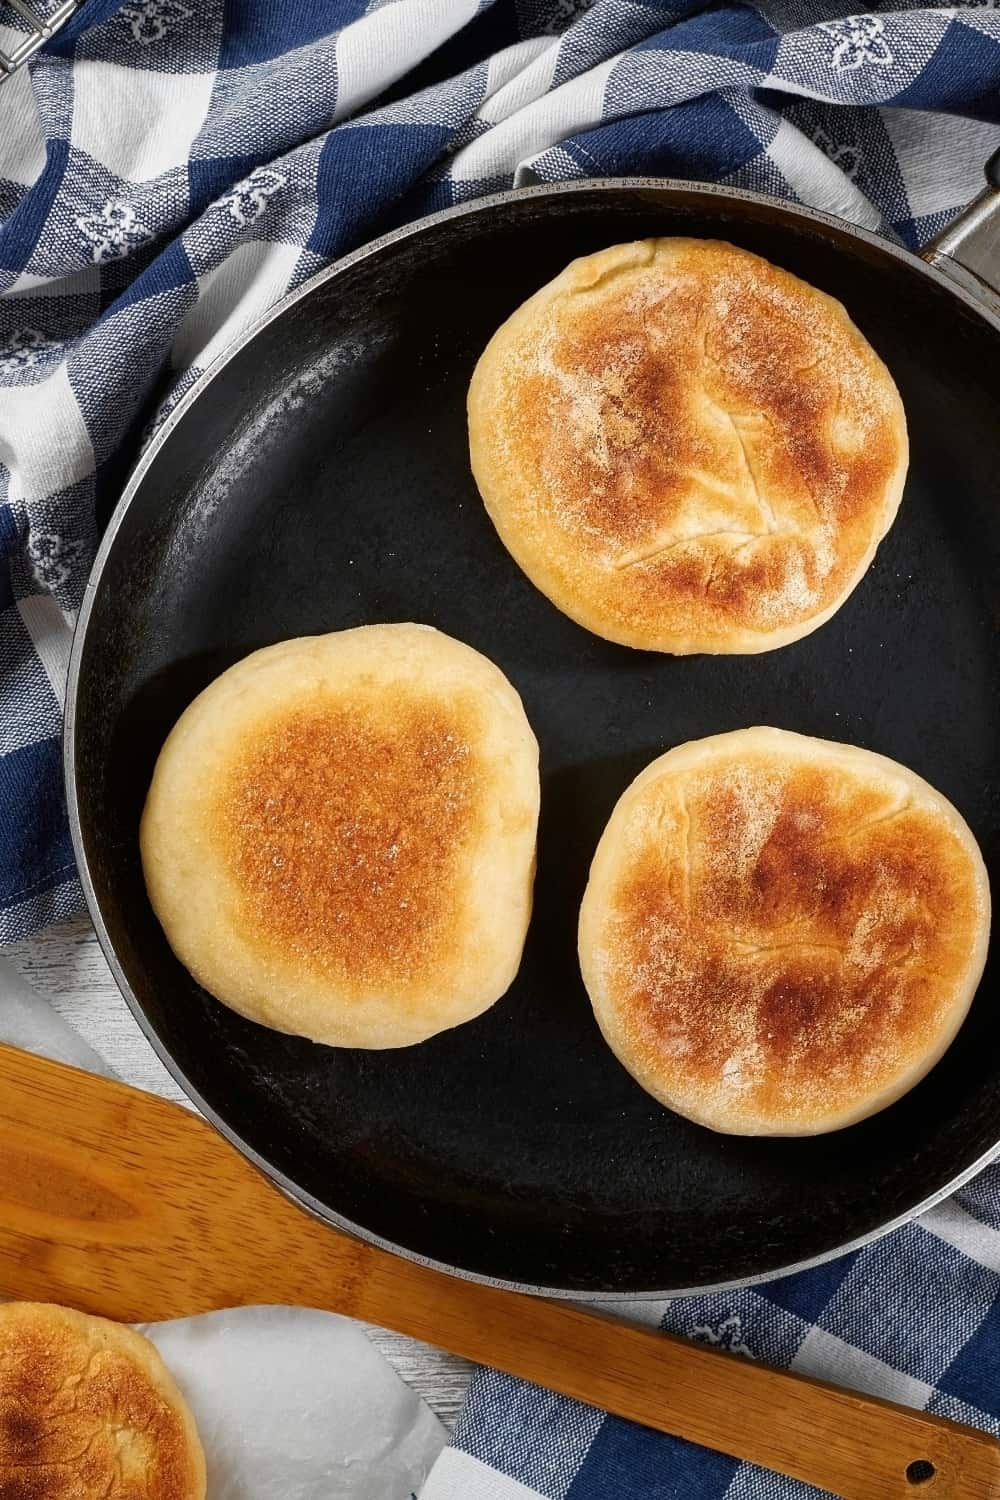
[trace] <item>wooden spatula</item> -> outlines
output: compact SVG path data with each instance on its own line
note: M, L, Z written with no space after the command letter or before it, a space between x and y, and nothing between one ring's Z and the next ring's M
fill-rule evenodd
M1000 1495L1000 1443L977 1430L558 1304L462 1281L357 1242L306 1215L288 1201L207 1124L182 1108L121 1085L0 1045L0 1294L56 1301L124 1321L151 1321L251 1303L307 1305L377 1323L642 1423L786 1474L853 1500L925 1494L962 1500Z

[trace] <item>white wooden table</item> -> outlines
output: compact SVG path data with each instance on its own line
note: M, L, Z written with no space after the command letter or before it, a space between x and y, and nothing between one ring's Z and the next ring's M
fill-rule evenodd
M56 927L5 951L24 979L50 1002L124 1081L185 1104L186 1098L154 1054L119 992L89 922L80 921ZM460 1408L473 1369L465 1361L381 1329L368 1328L369 1336L402 1377L423 1397L450 1431Z

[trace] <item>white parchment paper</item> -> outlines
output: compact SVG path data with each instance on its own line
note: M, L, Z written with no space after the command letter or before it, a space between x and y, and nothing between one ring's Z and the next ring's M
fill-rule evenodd
M191 1407L206 1450L209 1500L412 1500L447 1438L443 1428L431 1411L400 1379L352 1320L302 1309L263 1307L211 1313L200 1317L144 1326L140 1329L156 1344Z
M109 1076L110 1070L94 1050L69 1024L58 1015L50 1004L24 981L8 960L0 957L0 1041L85 1070Z

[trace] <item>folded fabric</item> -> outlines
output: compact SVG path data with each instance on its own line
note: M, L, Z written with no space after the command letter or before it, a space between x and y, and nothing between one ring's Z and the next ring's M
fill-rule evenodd
M98 533L143 439L222 350L277 298L376 230L513 183L633 173L705 178L805 201L916 245L939 229L974 193L1000 117L1000 10L980 4L839 16L822 0L729 0L329 0L90 0L32 63L0 86L0 942L14 940L80 906L61 787L59 739L69 636ZM24 24L0 4L0 47Z
M753 1288L644 1306L645 1318L662 1322L663 1328L749 1358L755 1358L1000 1433L1000 1166L992 1166L949 1200L869 1246L808 1271ZM825 1492L696 1446L667 1437L486 1369L475 1376L459 1427L420 1493L420 1500L725 1500L811 1500Z

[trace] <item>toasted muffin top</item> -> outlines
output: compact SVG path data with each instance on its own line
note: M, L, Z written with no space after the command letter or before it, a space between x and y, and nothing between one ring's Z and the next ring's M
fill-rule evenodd
M152 1344L129 1328L54 1305L27 1303L0 1304L0 1497L9 1500L204 1500L206 1489L204 1458L194 1423L173 1380Z
M661 1101L716 1129L738 1133L808 1133L849 1123L892 1101L937 1061L966 1013L983 967L989 928L989 893L982 861L972 835L950 804L905 768L864 751L765 728L690 743L654 762L622 797L598 850L581 920L581 955L597 1018L624 1065Z
M221 674L184 711L160 752L139 831L150 901L176 954L208 992L253 1020L333 1045L379 1047L411 1044L478 1014L505 991L516 972L530 912L539 793L538 748L516 692L496 665L468 646L424 625L379 624L287 641L253 653Z
M721 242L667 238L617 246L579 260L525 303L494 336L475 371L469 398L471 462L485 502L504 543L535 583L564 611L600 635L634 646L673 652L754 652L786 643L821 624L855 586L896 513L908 460L905 416L891 375L837 301L756 255Z

